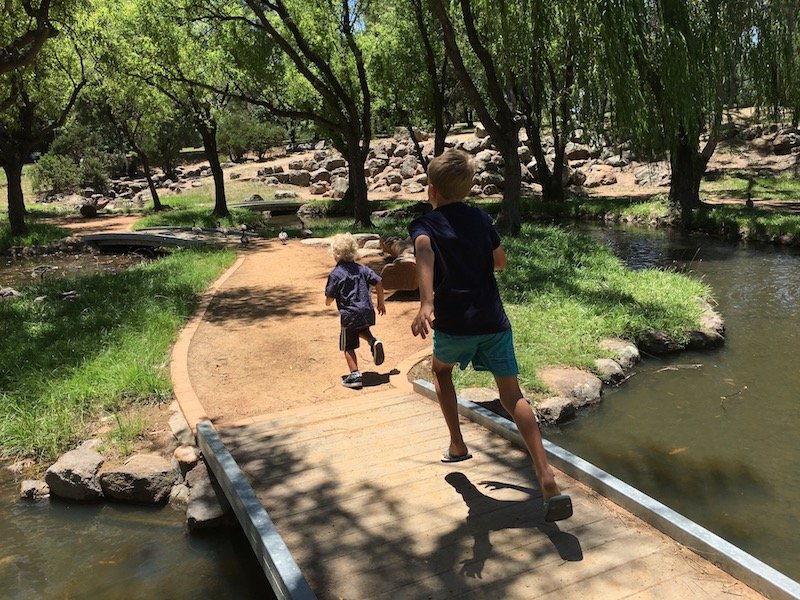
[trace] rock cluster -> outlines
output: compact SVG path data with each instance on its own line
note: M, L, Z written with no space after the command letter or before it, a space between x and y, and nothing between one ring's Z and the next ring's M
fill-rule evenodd
M185 507L187 524L191 530L207 528L226 523L229 513L229 506L208 471L191 433L178 408L174 407L170 422L176 445L170 458L154 453L135 454L120 464L109 464L99 450L100 440L89 440L60 456L46 471L44 480L25 480L21 483L20 497L31 501L44 500L51 496L65 501L86 502L108 501L141 504L169 504L179 507Z

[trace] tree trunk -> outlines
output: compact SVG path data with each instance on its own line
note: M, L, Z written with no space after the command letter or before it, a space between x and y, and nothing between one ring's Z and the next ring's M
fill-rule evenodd
M161 203L155 184L153 180L148 157L145 153L138 149L136 149L141 161L143 169L154 204L154 211L158 212L164 209L164 207Z
M671 209L680 215L681 223L685 226L690 226L693 209L701 206L699 191L700 185L706 166L706 161L695 146L685 135L680 137L677 144L670 157L671 169L671 179L669 195L669 204Z
M24 235L27 231L27 227L24 220L25 210L23 193L22 188L22 170L24 161L19 157L8 157L3 167L6 174L8 188L8 215L10 226L10 232L12 237Z
M348 143L347 152L345 155L348 163L348 189L346 194L353 203L355 225L369 228L373 227L370 216L371 212L369 207L365 168L365 156L362 152L358 143Z
M201 121L196 125L203 141L205 154L210 166L214 182L215 194L215 205L212 214L219 217L226 217L230 214L227 206L224 182L224 175L219 158L216 136L216 125L209 126L205 121Z
M498 218L498 227L514 236L519 235L521 227L521 220L519 208L519 202L521 190L521 164L519 159L517 135L513 135L510 139L505 139L498 147L504 161L504 180L503 195L500 214Z

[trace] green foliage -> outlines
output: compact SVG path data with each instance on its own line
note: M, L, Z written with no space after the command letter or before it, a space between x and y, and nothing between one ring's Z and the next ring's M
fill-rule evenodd
M22 236L12 236L9 227L7 223L0 223L0 254L4 254L13 246L38 246L47 244L64 238L70 235L70 230L50 224L38 222L34 220L29 224L27 233Z
M281 144L286 136L286 130L279 125L268 121L266 115L259 114L242 104L234 104L229 106L225 112L220 115L218 137L218 144L220 152L227 154L231 160L237 162L243 160L247 154L254 153L260 160L268 150Z
M36 192L48 192L58 193L75 191L80 186L81 180L80 169L70 156L48 153L41 156L30 172L32 189Z
M168 354L176 333L195 308L199 295L236 256L232 253L178 251L164 259L139 265L123 272L70 280L47 280L21 289L22 298L0 303L0 327L12 344L5 344L0 351L0 445L2 452L52 458L65 449L82 434L86 423L102 412L114 412L132 403L161 401L171 396L171 385L168 373ZM61 300L60 293L74 289L79 295L73 300ZM47 296L44 302L33 301L38 296Z

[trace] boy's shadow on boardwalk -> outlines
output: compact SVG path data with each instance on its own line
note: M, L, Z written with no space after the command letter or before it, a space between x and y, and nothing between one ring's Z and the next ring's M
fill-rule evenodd
M471 536L474 540L472 557L462 562L460 574L469 577L481 579L485 562L492 556L491 532L509 529L535 528L548 537L562 559L566 561L582 561L583 555L579 540L571 534L561 531L555 523L545 522L542 496L539 491L518 485L493 481L485 481L480 483L492 490L504 489L512 489L528 494L531 498L524 500L498 500L484 494L461 472L448 473L445 479L463 498L468 508L468 515L465 522L442 539L437 553L448 553L454 555L452 545L460 543L463 539ZM532 565L536 556L531 556L525 561Z
M390 376L400 375L400 371L396 369L392 369L391 371L384 373L380 373L373 371L363 371L362 374L363 388L374 387L390 383Z

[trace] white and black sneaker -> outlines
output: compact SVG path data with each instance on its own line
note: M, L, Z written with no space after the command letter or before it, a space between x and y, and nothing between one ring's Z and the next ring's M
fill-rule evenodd
M383 345L381 341L376 339L371 346L371 350L373 358L374 363L376 366L381 365L384 361L384 352Z
M353 372L342 378L342 386L353 389L361 389L363 384L362 379L362 375L358 372Z

